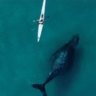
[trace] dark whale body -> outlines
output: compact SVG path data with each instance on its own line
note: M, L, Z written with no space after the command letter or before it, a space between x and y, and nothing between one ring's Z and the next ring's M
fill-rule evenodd
M50 72L48 77L43 84L32 84L32 88L33 87L40 90L42 92L43 96L47 96L45 88L46 84L47 84L53 79L57 76L59 75L68 69L68 67L70 67L74 61L75 54L76 48L79 42L79 36L78 35L74 35L70 41L63 46L52 55L53 61L52 61L54 65L53 68L54 69Z

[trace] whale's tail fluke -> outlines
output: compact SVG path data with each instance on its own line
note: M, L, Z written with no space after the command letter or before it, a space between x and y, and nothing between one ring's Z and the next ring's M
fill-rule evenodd
M37 89L41 91L43 95L43 96L47 96L45 86L45 84L32 84L32 87Z

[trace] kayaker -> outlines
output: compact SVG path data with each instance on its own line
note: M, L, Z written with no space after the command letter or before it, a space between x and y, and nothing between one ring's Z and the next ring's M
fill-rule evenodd
M44 15L42 14L41 16L41 20L38 21L39 24L43 24L44 22Z

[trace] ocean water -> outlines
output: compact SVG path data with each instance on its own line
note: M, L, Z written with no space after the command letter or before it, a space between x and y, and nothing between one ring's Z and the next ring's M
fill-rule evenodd
M53 53L60 47L64 44L75 34L79 34L80 36L79 56L76 57L80 57L76 61L72 70L71 70L62 77L59 77L55 79L46 86L46 88L48 96L96 96L96 1L94 0L57 0L51 1L53 0L47 0L46 3L46 16L49 16L49 19L47 19L44 25L44 29L43 30L41 39L39 43L37 43L37 24L33 24L32 20L39 18L41 8L42 4L42 0L0 0L0 96L42 96L42 95L39 91L32 88L31 85L33 83L41 83L45 80L48 75L48 73L51 69L51 64L49 63L49 59L52 54Z

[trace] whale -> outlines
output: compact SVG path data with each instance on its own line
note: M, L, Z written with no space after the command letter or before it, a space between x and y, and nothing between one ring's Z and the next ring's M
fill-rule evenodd
M47 96L46 87L47 84L56 77L61 74L65 72L64 71L68 70L69 67L74 63L76 52L77 47L79 43L79 40L80 38L78 34L76 34L72 36L72 38L61 47L51 55L52 61L53 66L51 71L49 72L48 76L44 82L40 84L32 84L32 87L41 91L42 95L43 96Z

